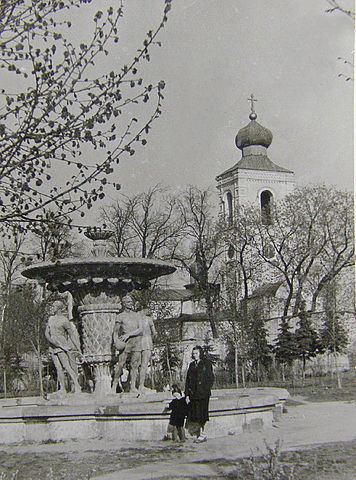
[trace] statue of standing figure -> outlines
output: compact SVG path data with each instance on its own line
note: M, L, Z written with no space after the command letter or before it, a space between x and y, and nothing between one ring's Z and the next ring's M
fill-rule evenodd
M49 318L46 326L45 335L51 346L50 350L53 362L56 368L59 387L58 392L66 393L66 383L65 372L67 372L73 383L74 393L81 393L81 387L78 381L78 375L77 358L81 357L81 353L79 335L73 322L70 322L64 313L65 305L60 301L55 301L52 306L52 314Z
M119 315L114 327L113 334L113 344L119 354L118 362L115 367L112 385L112 392L115 393L118 385L122 388L120 379L125 365L129 355L131 354L130 365L130 392L137 393L141 393L147 391L144 385L149 363L151 358L153 345L152 336L156 335L156 331L152 319L149 315L147 310L145 309L136 312L132 311L124 311ZM137 386L137 378L138 380L138 389Z

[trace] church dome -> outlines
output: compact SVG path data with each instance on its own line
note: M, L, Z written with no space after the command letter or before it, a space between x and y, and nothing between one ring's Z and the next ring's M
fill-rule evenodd
M239 130L235 139L235 143L238 148L242 150L245 146L246 147L253 145L257 145L262 146L268 148L272 141L273 137L272 132L268 129L259 124L256 120L257 116L253 111L249 116L250 120L249 124Z

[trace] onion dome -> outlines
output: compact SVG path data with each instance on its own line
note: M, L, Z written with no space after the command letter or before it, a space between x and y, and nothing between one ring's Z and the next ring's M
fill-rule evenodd
M272 141L273 137L272 132L268 129L259 124L256 120L257 115L254 111L249 115L250 121L248 125L239 130L235 139L235 143L238 148L242 150L244 148L253 145L258 145L267 148L269 147Z

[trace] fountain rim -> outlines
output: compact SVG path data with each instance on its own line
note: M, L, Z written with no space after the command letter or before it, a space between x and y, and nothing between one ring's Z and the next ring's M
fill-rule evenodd
M72 272L73 277L77 277L85 276L92 268L97 267L100 269L100 277L103 273L103 269L108 270L105 276L110 277L118 275L119 267L123 267L122 276L128 278L136 277L141 275L130 271L130 267L132 268L141 266L143 269L151 267L153 271L157 270L155 274L149 276L149 279L158 278L158 277L171 274L175 272L177 267L170 262L156 259L125 257L100 257L87 258L79 257L69 257L53 262L40 262L26 268L21 271L21 275L29 279L51 281L55 278L55 273L64 273L67 268L71 267L80 269L80 271ZM147 278L144 272L142 277Z

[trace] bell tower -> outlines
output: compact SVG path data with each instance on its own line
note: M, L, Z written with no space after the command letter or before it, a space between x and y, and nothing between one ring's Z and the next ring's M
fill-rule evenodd
M260 207L262 215L268 215L273 201L281 199L295 188L294 172L278 165L271 161L267 155L267 150L271 143L273 138L272 132L258 123L254 105L257 101L252 93L249 99L251 103L250 123L238 131L235 140L236 147L242 152L242 157L236 164L216 177L217 185L220 196L221 212L231 224L238 208L240 205L253 204Z

